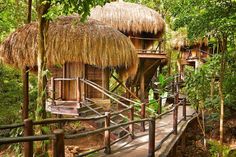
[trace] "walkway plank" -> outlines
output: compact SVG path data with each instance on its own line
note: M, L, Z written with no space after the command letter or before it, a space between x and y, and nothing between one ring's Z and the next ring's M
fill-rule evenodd
M105 154L101 151L98 154L98 156L105 157L105 156L112 157L146 157L148 153L148 139L149 141L148 132L148 128L146 132L144 132L136 134L135 139L133 140L129 139L123 140L115 144L111 147L112 154L109 155ZM156 145L161 142L162 139L172 131L173 127L173 115L174 114L170 113L162 117L162 119L157 119L156 122L156 132L155 141ZM178 135L176 136L172 134L162 145L161 149L157 150L155 154L157 156L166 156L164 155L167 150L162 148L167 148L178 136L179 135L184 131L183 129L191 119L191 117L190 116L194 114L194 110L191 107L187 106L187 111L186 109L187 117L187 121L182 121L178 126ZM183 118L182 117L182 107L181 105L178 109L178 121Z

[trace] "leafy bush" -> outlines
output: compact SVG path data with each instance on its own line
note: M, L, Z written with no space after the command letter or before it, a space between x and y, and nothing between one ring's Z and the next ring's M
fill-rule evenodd
M221 152L223 156L224 157L228 157L230 152L230 148L228 146L224 145L223 146L218 143L220 142L212 140L210 141L208 141L209 147L210 147L209 151L210 151L212 157L218 157Z

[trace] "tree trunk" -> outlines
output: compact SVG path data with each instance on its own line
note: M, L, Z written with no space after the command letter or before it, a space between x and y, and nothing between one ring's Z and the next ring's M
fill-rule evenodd
M223 125L224 121L224 98L223 89L223 85L225 70L225 55L227 48L227 38L224 34L223 37L221 44L222 42L222 49L221 53L222 53L220 69L219 87L220 103L220 142L221 146L223 143L224 135L223 137L224 133Z
M38 120L45 119L46 117L46 112L45 108L46 100L46 73L45 75L46 67L46 52L45 48L46 38L45 40L47 29L47 25L48 21L42 16L45 14L46 14L50 6L50 4L48 3L41 3L45 0L40 0L38 3L37 7L38 21L38 54L37 58L38 66L38 92L37 103L37 107L35 115L36 116L35 119ZM44 142L40 142L36 144L36 155L39 156L44 156L47 151L47 147L45 143ZM44 134L42 130L42 126L37 126L35 132L37 134Z

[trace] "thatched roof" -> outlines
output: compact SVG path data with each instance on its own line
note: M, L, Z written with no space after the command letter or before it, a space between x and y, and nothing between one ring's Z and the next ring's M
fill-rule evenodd
M208 39L206 38L200 38L196 39L193 41L189 40L187 37L187 31L184 29L181 30L177 32L174 32L172 35L171 45L173 49L180 50L185 48L186 47L190 47L199 46L199 47L203 46L207 46L208 44Z
M104 5L103 7L99 6L95 7L91 12L91 18L101 21L123 32L128 32L139 33L144 32L148 33L152 33L158 36L162 36L161 35L164 31L165 27L165 23L160 14L158 13L154 10L140 4L136 4L127 2L112 2Z
M86 64L95 65L101 67L119 67L124 69L133 68L138 65L138 59L134 47L129 39L124 35L118 31L112 28L94 20L90 20L86 23L81 23L78 16L69 16L65 17L62 17L50 23L48 29L46 37L46 53L48 65L58 64L62 64L68 61L75 62L82 62ZM0 46L0 55L3 59L5 63L13 65L17 67L21 67L26 65L31 66L35 66L37 63L37 23L30 23L20 28L11 34Z

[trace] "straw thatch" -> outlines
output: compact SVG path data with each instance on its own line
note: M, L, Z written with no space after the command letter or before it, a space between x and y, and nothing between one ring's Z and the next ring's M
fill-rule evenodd
M78 16L69 16L65 17L62 17L52 22L50 22L46 36L46 47L47 65L62 64L68 61L71 62L81 62L85 64L95 65L101 67L117 67L125 69L133 69L138 63L138 59L134 47L129 39L124 35L118 31L110 27L100 23L94 20L90 20L86 23L81 23ZM31 23L20 28L10 35L0 46L0 55L3 59L5 63L20 67L27 65L32 67L37 64L37 23ZM134 72L136 70L129 70Z
M91 12L91 18L101 21L125 33L127 32L138 33L146 32L147 33L151 33L157 35L158 37L161 36L164 31L165 27L165 23L161 16L154 10L142 5L126 2L110 2L112 3L108 3L102 7L100 6L95 7Z
M177 32L174 32L172 37L171 44L172 48L178 50L185 49L185 47L194 47L199 46L197 47L207 46L208 44L208 39L206 38L200 38L196 39L193 41L189 40L187 37L187 30L185 29L183 29Z

